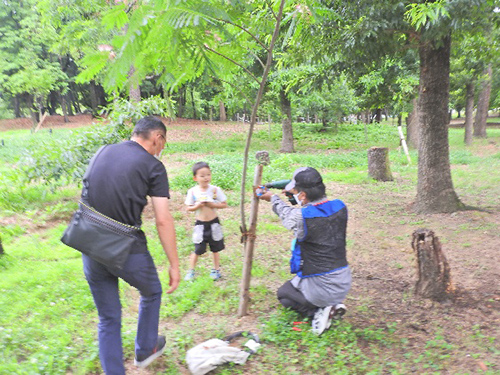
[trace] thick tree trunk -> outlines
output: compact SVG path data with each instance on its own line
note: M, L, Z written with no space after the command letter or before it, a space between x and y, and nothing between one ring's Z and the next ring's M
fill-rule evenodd
M464 141L466 145L471 145L473 138L473 119L474 97L474 84L469 82L466 86L466 97L465 120L465 130Z
M0 239L0 255L3 255L5 253L4 250L2 243L1 237Z
M419 146L417 195L414 207L415 211L421 213L444 213L455 212L463 207L454 190L451 175L449 156L448 125L450 51L451 39L448 35L442 39L438 47L431 43L426 43L420 46L419 50L420 60L420 82L418 106L420 128L419 133Z
M22 113L21 112L21 107L20 103L21 99L19 94L15 96L13 100L14 102L14 114L16 118L17 118L21 117Z
M65 123L69 122L68 114L67 105L66 95L64 95L60 94L61 105L63 113Z
M408 117L407 122L407 144L411 147L418 149L418 142L419 124L418 103L418 99L414 98L412 101L413 106L413 110Z
M184 115L184 113L186 101L186 87L184 86L180 88L178 92L179 97L178 104L178 115L181 119Z
M446 258L442 250L438 237L435 237L433 231L425 229L418 229L413 234L412 243L412 247L416 254L418 266L418 279L415 288L415 293L425 298L429 298L438 301L445 301L449 299L451 294L454 290L451 279L450 268Z
M224 121L223 122L227 121L225 106L223 101L219 101L219 105L220 121Z
M378 181L392 181L393 179L392 174L390 169L390 165L388 152L388 148L378 147L371 147L368 151L368 170L369 176Z
M474 131L473 135L477 137L487 138L486 129L491 90L492 68L490 64L485 73L487 76L486 80L482 82L480 92L478 98L477 109L476 116L474 124Z
M382 110L379 108L377 108L375 114L375 122L380 123L382 119Z
M58 92L51 91L49 95L48 102L48 110L50 115L56 115L56 109L58 105Z
M283 87L280 91L280 99L282 114L282 133L281 152L290 153L294 153L293 134L292 120L291 107L291 103Z
M89 88L91 105L92 112L93 114L97 114L98 108L98 102L96 88L96 84L94 80L91 80L90 83L90 90Z

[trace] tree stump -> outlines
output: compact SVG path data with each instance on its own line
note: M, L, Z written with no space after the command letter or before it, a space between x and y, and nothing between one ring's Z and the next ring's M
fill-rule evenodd
M392 181L393 179L392 174L390 170L390 166L388 154L388 148L376 147L371 147L368 151L368 170L369 176L376 180L381 181Z
M419 229L413 232L412 247L416 253L418 265L418 280L415 287L415 294L440 302L448 300L454 289L451 280L450 268L442 249L438 237L435 236L433 231L425 229Z

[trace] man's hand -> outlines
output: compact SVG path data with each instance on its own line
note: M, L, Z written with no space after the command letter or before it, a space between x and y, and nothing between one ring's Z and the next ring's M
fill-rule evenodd
M259 199L264 200L270 202L271 198L273 194L271 191L267 191L263 193L259 196L258 197Z
M172 293L178 288L180 281L180 272L179 268L175 268L169 267L169 284L170 288L166 291L167 295Z

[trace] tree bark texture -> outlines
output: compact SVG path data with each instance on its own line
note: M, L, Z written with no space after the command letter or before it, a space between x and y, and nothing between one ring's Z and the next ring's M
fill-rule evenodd
M454 212L463 207L454 190L451 175L449 156L448 125L450 52L451 38L448 36L443 38L439 46L429 43L421 45L419 49L420 61L420 79L418 108L419 116L418 179L416 200L414 206L415 211L421 213L445 213Z
M434 235L433 231L425 229L418 229L413 233L412 242L412 249L416 252L418 271L418 279L415 288L415 292L417 295L437 301L447 301L454 289L451 279L451 274L449 265L441 247L438 237Z
M473 138L473 119L474 97L474 83L466 83L466 97L465 120L465 128L464 141L466 145L471 145Z
M412 101L413 107L412 111L408 117L407 122L407 144L413 148L418 149L418 138L419 126L418 103L418 99L414 98Z
M251 234L246 240L244 250L244 258L242 280L240 291L240 302L238 310L238 316L243 316L247 314L248 305L250 300L250 295L249 293L253 260L254 247L256 236L257 221L258 217L259 198L255 194L252 198L248 232ZM254 187L257 187L261 185L263 169L263 165L259 164L255 167L254 182Z
M220 117L219 115L220 121L224 122L227 121L225 106L223 101L219 101L219 111Z
M486 128L488 113L491 91L492 69L491 65L489 65L485 72L487 78L482 82L480 92L478 98L477 109L476 116L474 124L474 131L473 135L476 137L486 138Z
M291 103L283 87L280 92L280 101L282 113L282 133L281 152L290 153L294 153L293 135L292 120L291 107Z
M131 103L137 103L141 101L141 90L139 84L136 79L133 78L133 75L135 71L135 67L131 66L129 73L129 78L132 78L130 83L129 94L129 98Z
M388 148L377 147L373 147L368 150L368 170L369 176L378 181L392 181L393 179L390 167Z

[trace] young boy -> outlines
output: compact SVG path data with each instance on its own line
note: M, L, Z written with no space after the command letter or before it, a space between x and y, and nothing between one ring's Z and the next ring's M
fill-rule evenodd
M303 167L296 170L290 183L285 187L285 191L291 192L300 207L293 207L284 202L276 195L268 191L263 193L259 198L271 202L273 211L279 216L284 226L294 232L295 238L292 244L292 256L290 260L291 273L297 274L292 280L288 281L278 289L277 296L283 306L294 309L303 315L312 317L312 331L319 335L331 326L332 319L340 319L346 312L346 306L342 304L351 286L351 273L346 258L346 243L347 209L344 203L339 200L328 201L325 194L325 186L319 172L313 168Z
M210 272L210 276L213 280L217 280L221 278L220 267L220 259L219 252L225 248L222 229L217 213L217 209L227 208L227 199L222 190L218 187L210 185L211 179L211 171L209 165L204 162L197 162L192 166L193 176L193 180L197 182L197 185L189 190L185 202L187 206L187 211L191 212L196 211L196 220L192 236L195 248L190 257L190 269L186 275L185 280L193 280L195 277L195 267L199 256L204 254L208 244L213 255L214 267Z

